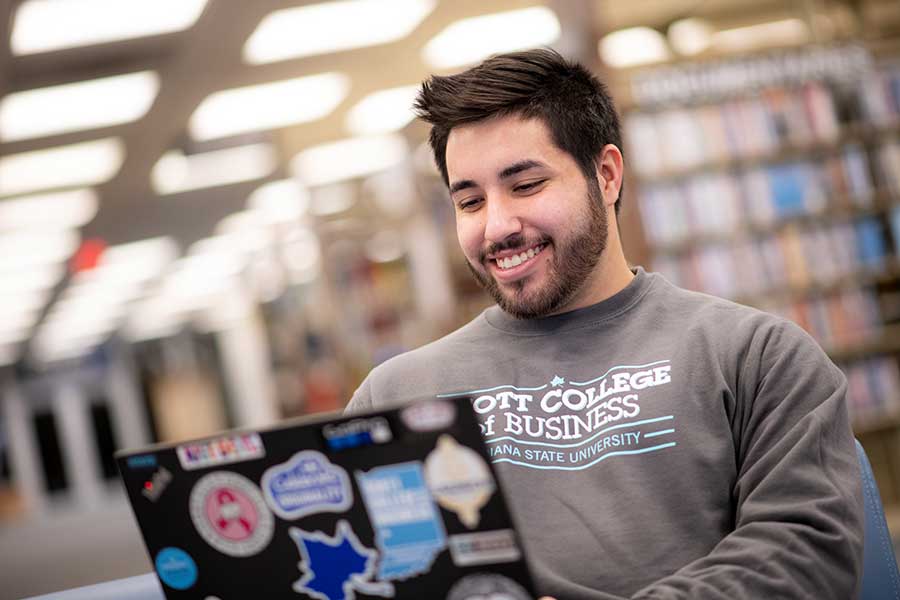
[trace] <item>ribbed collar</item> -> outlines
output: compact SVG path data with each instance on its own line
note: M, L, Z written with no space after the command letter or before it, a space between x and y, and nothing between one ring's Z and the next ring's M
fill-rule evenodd
M509 333L524 335L540 335L574 329L591 324L596 324L613 318L630 309L652 286L659 275L645 272L642 267L638 266L631 269L635 276L626 287L609 298L590 306L552 316L534 319L520 319L513 317L495 305L482 312L482 317L493 327Z

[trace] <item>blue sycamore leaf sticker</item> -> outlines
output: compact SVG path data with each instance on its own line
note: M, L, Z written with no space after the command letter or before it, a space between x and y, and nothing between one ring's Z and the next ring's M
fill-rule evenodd
M289 528L289 534L298 546L302 559L299 567L304 575L293 584L293 590L319 600L355 600L355 592L384 597L393 597L394 589L393 584L369 581L375 571L377 552L362 545L346 520L339 520L334 537L328 536L322 532L307 532L295 527Z

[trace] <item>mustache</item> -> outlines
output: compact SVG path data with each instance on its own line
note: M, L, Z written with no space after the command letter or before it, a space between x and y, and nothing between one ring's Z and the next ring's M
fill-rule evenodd
M549 243L552 240L547 236L536 238L528 238L521 234L514 234L499 242L489 244L481 250L479 257L480 262L484 263L487 259L487 256L507 250L520 249L526 249L539 244Z

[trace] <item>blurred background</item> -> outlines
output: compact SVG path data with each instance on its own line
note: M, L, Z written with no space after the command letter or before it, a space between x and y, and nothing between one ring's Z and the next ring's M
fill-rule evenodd
M628 261L661 272L675 283L785 315L810 332L849 376L853 423L873 462L893 533L900 537L900 4L893 0L343 0L318 3L288 0L0 0L0 460L0 598L15 598L151 571L111 457L116 449L205 435L225 428L268 425L280 419L343 407L368 370L383 360L448 333L490 304L468 275L456 243L453 213L425 142L428 130L409 110L418 83L432 73L454 73L493 53L544 45L585 63L608 83L624 115L626 178L621 225Z

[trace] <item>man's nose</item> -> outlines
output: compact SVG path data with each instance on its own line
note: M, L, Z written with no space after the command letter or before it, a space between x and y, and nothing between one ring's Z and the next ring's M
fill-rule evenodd
M501 197L487 200L487 213L484 236L486 241L493 243L498 243L503 241L515 234L521 233L522 225L518 211L513 200Z

